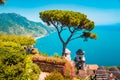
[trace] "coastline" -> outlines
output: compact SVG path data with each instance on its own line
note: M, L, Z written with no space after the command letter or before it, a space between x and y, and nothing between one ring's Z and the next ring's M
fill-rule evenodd
M53 32L49 34L44 34L38 37L34 37L35 40L37 40L37 39L45 37L51 34L55 33L56 32Z
M35 41L36 40L40 38L42 38L48 35L42 35L38 37L34 37Z

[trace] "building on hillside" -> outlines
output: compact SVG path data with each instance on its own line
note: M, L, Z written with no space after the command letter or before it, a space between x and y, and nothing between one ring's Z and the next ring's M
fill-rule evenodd
M86 65L87 69L92 70L96 70L100 67L96 64L88 64Z
M78 69L84 70L86 64L85 63L85 58L84 53L86 52L80 49L79 48L76 52L75 63L76 66L78 70L80 70Z
M70 57L71 51L70 50L66 48L65 51L65 55L64 56L66 60L71 61L71 55Z

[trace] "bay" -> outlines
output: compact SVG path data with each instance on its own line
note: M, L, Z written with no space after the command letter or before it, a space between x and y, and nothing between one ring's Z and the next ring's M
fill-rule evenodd
M96 33L98 36L97 40L92 40L90 39L86 42L83 41L83 39L77 39L73 41L71 41L67 47L70 51L71 49L71 54L72 60L74 60L76 53L77 50L80 49L84 50L85 51L86 63L89 64L98 64L100 66L120 66L120 58L119 60L120 56L120 24L117 24L113 25L108 25L100 26L96 26L92 32ZM49 56L53 56L55 52L56 54L57 52L60 56L61 54L62 49L62 45L61 43L56 32L54 33L53 33L49 35L42 38L37 39L36 42L35 47L38 48L39 51L43 53L47 53ZM63 33L62 34L63 36L61 37L66 38L69 34L69 32L67 30Z

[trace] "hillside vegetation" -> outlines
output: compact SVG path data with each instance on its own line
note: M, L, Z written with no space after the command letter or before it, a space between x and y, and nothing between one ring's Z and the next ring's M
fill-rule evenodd
M32 62L32 61L29 55L26 54L24 50L23 45L29 46L33 45L35 41L34 40L33 38L22 36L4 35L0 35L0 80L37 80L39 78L40 70L38 66Z
M48 34L54 31L54 28L50 27L48 27L39 22L35 22L31 21L24 17L18 14L14 13L1 13L0 16L0 33L12 34L19 35L25 35L37 37L39 36Z

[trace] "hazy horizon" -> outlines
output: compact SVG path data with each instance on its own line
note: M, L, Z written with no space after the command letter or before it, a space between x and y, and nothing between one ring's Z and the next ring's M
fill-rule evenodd
M116 0L112 1L106 0L105 1L103 0L99 1L95 0L90 1L88 0L81 1L77 0L73 1L74 0L67 0L55 1L57 0L47 1L43 0L37 1L32 0L30 1L26 0L22 2L23 1L13 0L7 0L5 5L1 6L0 9L0 13L16 13L26 17L28 19L34 21L41 22L40 18L39 17L39 12L46 10L57 9L66 10L70 10L80 12L86 14L91 21L92 19L95 23L95 25L106 25L120 23L120 0Z

